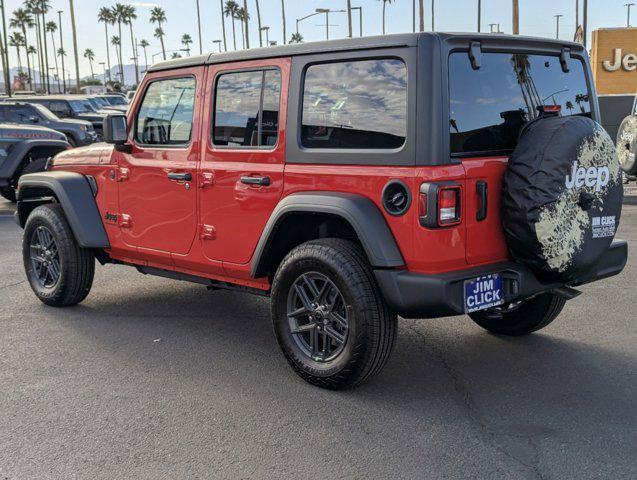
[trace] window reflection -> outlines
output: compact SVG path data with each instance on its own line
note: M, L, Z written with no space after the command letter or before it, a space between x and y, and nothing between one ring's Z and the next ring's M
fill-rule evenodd
M351 61L310 66L306 73L304 90L301 137L303 146L310 148L334 148L349 149L353 148L392 149L399 148L404 144L406 135L407 89L407 73L405 64L401 60L383 59L379 60Z

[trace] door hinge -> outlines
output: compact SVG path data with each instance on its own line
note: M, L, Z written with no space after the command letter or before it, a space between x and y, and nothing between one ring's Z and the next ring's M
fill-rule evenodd
M120 220L119 224L120 228L130 228L132 225L131 219L130 215L126 214L120 214Z
M129 179L129 174L130 172L128 168L120 167L117 171L117 181L120 182Z
M211 186L214 182L214 174L211 172L202 172L200 173L199 184L199 188L204 188L208 186Z
M200 228L200 239L205 240L214 240L216 237L216 230L213 226L209 225L201 225Z

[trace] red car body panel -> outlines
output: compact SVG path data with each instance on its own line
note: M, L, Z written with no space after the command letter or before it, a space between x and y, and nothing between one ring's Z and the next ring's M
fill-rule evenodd
M186 148L149 148L138 144L134 137L134 116L128 118L132 153L123 153L103 144L58 155L53 168L77 171L94 177L98 183L97 205L102 216L111 246L108 252L112 259L126 263L167 269L264 290L270 286L267 278L250 278L251 261L263 230L275 207L282 198L298 192L321 191L353 193L367 197L375 203L383 214L405 260L405 269L419 273L435 274L508 259L500 222L499 203L501 180L508 160L504 157L479 158L442 166L415 167L295 164L285 157L287 105L291 58L276 58L149 73L144 79L129 111L135 113L149 84L158 79L192 76L196 79L196 95L191 141ZM219 74L231 71L278 67L282 79L278 140L274 149L252 150L217 147L212 144L212 113L215 79ZM452 227L431 229L420 226L417 200L421 183L454 181L462 187L461 223ZM411 190L413 203L406 215L396 217L385 213L381 200L382 188L392 179L402 180ZM489 183L487 219L481 221L475 220L479 205L475 185L481 179ZM249 186L241 182L241 176L268 176L272 182L267 186ZM191 173L192 181L170 181L167 176L168 172Z

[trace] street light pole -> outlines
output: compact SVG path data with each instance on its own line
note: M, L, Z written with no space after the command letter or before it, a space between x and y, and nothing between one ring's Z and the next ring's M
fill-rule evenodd
M556 15L553 16L556 18L556 39L559 39L559 30L560 18L564 16L560 14Z
M362 27L363 23L362 18L362 7L360 6L356 7L352 7L351 10L358 10L359 12L359 33L361 37L363 36Z
M477 18L478 16L477 23L478 21L477 27L477 31L480 32L481 32L481 0L478 0L478 13Z
M627 28L630 28L630 16L631 6L633 6L636 4L632 3L626 3L628 4L623 5L627 7Z
M270 46L269 37L269 31L270 27L268 26L264 26L259 30L264 31L265 31L266 35L266 45L269 46Z
M9 48L7 37L6 21L4 0L0 0L0 6L2 18L3 40L4 46L5 66L6 66L4 74L5 78L5 90L7 95L11 98L11 80L10 75L9 52L8 54Z
M221 53L222 49L221 51L221 46L222 40L213 40L213 44L218 44L219 53Z
M100 64L103 68L104 84L105 87L106 85L106 79L107 75L106 68L106 63L104 62L99 62L99 66Z
M513 35L519 35L519 0L512 0L512 22L513 26L512 31Z
M586 48L587 42L587 32L588 24L587 26L588 14L588 0L583 0L583 44Z

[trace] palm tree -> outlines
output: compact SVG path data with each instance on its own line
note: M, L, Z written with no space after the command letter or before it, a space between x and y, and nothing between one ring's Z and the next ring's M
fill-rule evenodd
M41 58L39 57L37 49L32 45L30 45L26 52L28 58L31 57L34 73L35 78L36 64L36 60L33 56L37 56L37 70L39 74L39 78L40 84L42 84L42 80ZM37 78L35 86L37 91Z
M160 41L162 49L163 59L166 60L166 53L164 43L164 32L162 28L162 23L165 23L167 20L165 12L162 8L157 6L151 10L150 23L157 23L158 27L155 31L155 35ZM158 32L161 34L158 37Z
M37 32L40 32L40 28L42 36L41 43L41 51L40 53L43 59L43 64L45 69L46 89L50 94L49 66L48 53L48 49L46 37L46 14L51 10L50 0L37 0L38 13L41 15L41 22Z
M385 25L386 24L385 19L386 8L387 4L391 4L393 0L378 0L382 2L382 32L384 36L386 32Z
M224 15L227 17L231 17L232 21L233 38L233 42L234 50L236 50L236 40L235 21L239 7L237 3L233 0L227 0L225 6Z
M95 78L93 68L93 62L95 58L95 55L92 49L88 48L84 51L84 52L83 56L89 60L90 68L91 72L91 76L94 81Z
M98 17L98 22L103 22L105 26L105 30L106 48L107 57L108 75L109 81L112 81L111 74L110 49L109 43L108 28L108 24L113 25L115 22L111 9L107 7L103 7L99 10Z
M146 71L148 70L147 53L146 48L150 45L148 41L144 39L142 39L139 44L142 48L144 52L145 65L145 69Z
M120 68L121 77L121 81L122 85L125 84L124 75L123 65L122 42L122 23L126 23L127 13L127 6L120 3L116 3L112 10L115 20L118 26L118 30L119 50L119 56L118 56Z
M199 50L199 53L201 56L202 52L202 39L201 26L200 7L199 0L196 0L197 21L198 29Z
M298 33L293 33L290 39L289 43L293 44L294 43L303 43L304 38L303 38L302 34Z
M245 24L245 30L246 48L250 49L249 38L249 22L250 16L248 11L247 0L244 0L243 14L242 15L243 24Z
M283 35L283 44L286 44L287 39L286 34L286 25L285 4L285 0L281 0L282 21Z
M224 9L224 5L223 0L220 0L221 12L221 17L222 29L223 37L224 51L228 52L227 51L226 31L225 24Z
M242 7L238 9L236 13L236 18L241 22L242 42L242 46L244 50L246 47L246 39L247 39L245 30L244 29L244 25L246 24L249 19L249 15L246 10Z
M259 0L256 0L256 6L257 18L259 37L259 46L262 47L262 26L261 22L260 9Z
M59 71L59 67L57 59L56 50L57 52L55 41L55 35L54 35L58 28L56 21L48 21L45 26L45 32L51 33L51 39L53 46L53 51L55 63L56 74L58 86L58 91L60 91Z
M43 63L41 54L42 50L41 46L40 25L40 17L39 0L25 0L24 5L25 9L33 16L34 23L36 36L36 43L37 47L36 52L38 60L38 65L37 69L40 73L40 84L42 81L41 65ZM33 61L34 76L35 78L36 63L37 62ZM33 51L31 54L27 54L27 58L33 55ZM33 78L35 79L37 86L37 79Z
M27 32L27 28L33 28L34 26L32 14L25 9L21 8L14 11L9 23L10 28L18 28L22 30L23 44L25 51L28 50ZM30 89L33 90L30 60L27 54L27 72Z
M71 22L73 45L74 57L75 63L76 85L76 92L80 94L80 84L79 61L79 55L77 41L77 33L76 29L75 16L74 5L73 0L69 0L69 7Z
M24 38L20 32L15 32L9 36L8 43L9 41L9 46L16 48L16 52L18 61L18 66L19 72L22 72L22 65L21 60L20 49L24 44Z
M132 25L133 20L137 19L136 11L135 7L130 5L126 5L124 13L124 23L129 25L130 31L130 36L131 44L133 52L133 56L135 69L135 80L137 86L139 83L138 59Z
M121 60L121 44L120 37L114 35L111 39L111 43L115 48L116 53L116 57ZM124 79L122 66L121 61L118 61L119 69L120 69L119 74L120 80L122 84L124 83Z
M165 35L165 33L161 27L157 27L154 32L154 37L158 39L159 39L162 45L162 50L164 58L165 58L165 52L163 44L163 39Z
M190 56L190 49L189 45L193 43L193 41L190 35L188 34L184 34L181 39L181 42L184 46L188 56Z

